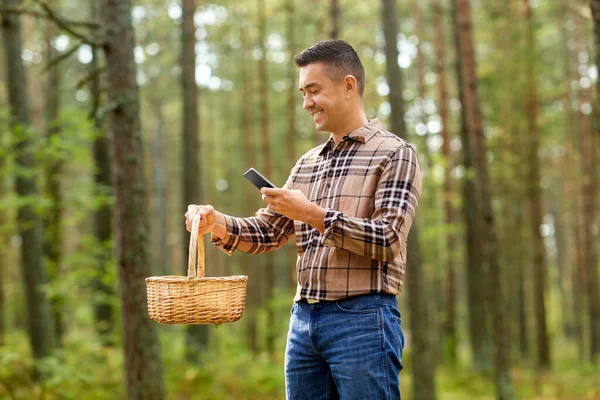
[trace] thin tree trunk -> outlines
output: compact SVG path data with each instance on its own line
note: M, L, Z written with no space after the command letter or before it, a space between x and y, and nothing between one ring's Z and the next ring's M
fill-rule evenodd
M515 239L515 257L517 270L516 279L517 283L516 294L518 306L518 321L519 353L522 360L528 359L530 355L529 338L528 311L528 303L525 294L527 283L525 267L527 265L528 253L524 243L529 242L526 227L526 218L521 204L525 201L525 189L520 185L516 185L516 196L518 203L512 205L512 214L514 219ZM521 162L523 151L523 138L520 130L515 130L512 136L511 153L517 156L514 165L514 178L518 182L525 182L525 172L523 164Z
M42 78L43 76L40 72L40 66L31 64L26 70L27 78L28 104L29 108L30 125L38 132L45 132L44 121L44 96L39 95L43 89ZM21 20L22 24L23 45L25 49L30 49L44 38L40 37L37 25L37 20L30 16L23 16Z
M578 96L570 84L571 80L578 77L573 76L573 70L578 70L577 52L577 46L572 50L569 45L570 40L577 42L577 29L573 37L569 32L569 23L576 23L570 9L569 0L564 0L562 6L564 21L562 28L563 34L563 44L566 56L565 61L565 110L567 110L567 121L565 135L566 141L565 145L564 170L570 172L565 175L565 193L577 193L579 189L579 171L577 167L576 141L578 128L577 117L572 110L572 103L578 104ZM564 200L568 201L569 219L569 235L572 244L571 249L570 291L572 295L571 307L568 311L572 317L573 335L576 340L580 362L586 360L585 348L584 321L582 310L584 306L584 299L582 295L585 291L581 279L581 272L584 266L581 237L581 209L578 196L565 196Z
M258 23L259 35L259 45L262 50L262 56L259 61L259 87L261 118L262 146L263 168L266 177L272 177L270 135L269 107L268 100L268 82L267 59L266 36L266 15L265 0L258 0L258 7L259 19ZM275 286L275 278L274 255L271 253L265 255L265 286L264 288L265 298L267 302L266 307L267 350L273 357L275 353L275 312L272 305L273 290Z
M242 59L240 66L241 93L239 107L239 123L240 139L244 144L244 150L241 154L244 165L244 171L251 167L256 166L256 145L253 114L251 112L251 105L255 92L252 79L247 78L251 75L248 70L250 65L248 54L249 42L248 27L243 22L238 24L242 43L241 53ZM258 287L259 279L251 279L258 274L256 262L251 259L255 255L245 254L240 254L241 261L249 278L247 286L246 315L247 344L253 355L258 354L258 343L256 321L256 312L259 292ZM243 184L243 194L245 201L242 208L244 215L252 215L256 209L256 189L250 184ZM241 15L242 21L246 18L246 14Z
M340 34L340 13L339 0L330 0L330 7L329 11L331 23L331 29L330 38L335 39L339 38Z
M551 363L550 349L547 328L545 302L545 293L547 270L547 259L542 235L540 229L542 222L542 207L540 183L540 169L539 154L540 140L537 128L537 92L535 78L535 53L534 30L532 19L532 10L527 0L523 0L527 27L526 41L527 66L526 70L528 93L527 97L528 133L527 137L528 157L529 162L527 182L528 194L531 216L531 225L533 261L534 303L534 309L536 324L537 364L541 370L549 370Z
M444 210L444 224L451 229L455 223L455 211L453 206L454 190L451 175L453 164L453 159L450 147L450 140L448 109L448 92L445 73L446 55L444 40L446 36L442 0L435 0L433 7L434 41L435 51L435 72L437 79L437 106L440 117L441 127L440 135L443 141L442 148L442 153L445 161L444 170L443 198ZM456 310L456 274L455 255L457 244L456 235L451 232L446 234L446 251L447 257L445 269L447 273L446 277L445 322L444 332L445 338L445 349L451 365L456 365L458 358L457 353Z
M510 368L510 346L508 340L504 309L503 283L499 261L499 254L495 228L494 217L491 202L491 193L486 156L487 150L483 135L482 120L479 104L476 69L470 6L469 0L453 0L455 13L457 43L458 67L460 78L464 122L466 126L469 141L465 147L465 152L471 152L475 169L476 183L476 191L478 195L478 205L477 209L482 219L481 241L484 252L483 260L488 263L489 283L487 287L490 298L490 305L493 318L495 354L495 372L496 394L499 400L515 399Z
M195 0L183 0L182 7L181 41L182 45L181 70L182 70L181 79L183 99L183 116L182 135L183 157L182 164L183 176L182 211L186 211L189 204L204 203L207 199L202 199L202 182L200 174L199 157L201 151L199 142L198 89L195 79L196 64L194 15L196 7ZM197 362L199 353L206 351L209 340L209 327L205 325L189 325L186 330L186 359L191 362ZM182 254L187 260L189 240L182 240ZM182 273L187 274L187 263L182 263Z
M596 81L595 118L594 129L590 132L588 142L588 153L586 157L587 177L584 189L587 193L585 197L584 210L586 217L586 246L587 252L586 263L588 267L588 289L591 344L591 357L594 362L600 363L600 291L598 259L598 228L600 224L597 212L598 174L598 145L600 145L600 82ZM594 46L596 66L600 66L600 0L590 0L594 30Z
M459 92L462 104L461 111L461 137L463 153L463 164L466 172L463 183L463 212L466 220L467 262L467 278L469 321L469 328L474 370L480 372L488 371L491 367L491 335L487 317L485 288L489 286L486 282L488 276L482 247L480 243L482 229L477 218L478 199L474 177L472 173L474 166L473 154L469 150L472 145L469 131L468 120L469 116L466 112L465 101L471 93L464 92L466 88L470 88L471 82L463 82L468 76L463 78L462 64L466 64L467 60L461 60L462 55L458 49L461 49L461 35L470 35L470 17L466 22L459 20L456 0L452 0L454 32L457 49L457 76ZM463 49L462 51L472 58L472 49ZM464 24L468 24L465 29Z
M295 121L296 119L296 109L298 96L298 92L296 82L296 68L293 62L290 62L288 68L288 78L290 82L290 87L288 95L288 129L287 142L288 164L292 169L296 161L296 149L297 133ZM290 57L293 61L296 51L295 24L296 17L294 4L295 0L287 0L287 35ZM295 241L290 241L287 246L288 248L290 264L289 269L289 279L290 287L294 288L297 283L297 275L295 266L298 254Z
M114 287L107 283L106 277L110 272L111 261L113 256L112 236L113 228L113 216L112 205L104 201L95 213L94 218L94 232L101 249L97 261L97 268L92 284L94 292L93 301L93 311L96 331L102 343L106 346L110 346L114 344L113 334L115 333L115 313L110 301L115 295ZM91 117L98 136L93 144L93 150L95 166L95 183L97 196L105 197L113 193L112 180L110 145L109 138L100 118L94 113ZM100 101L100 78L96 75L91 83L91 110L98 110ZM90 72L99 69L98 59L99 53L97 48L92 48L93 56L90 65ZM90 13L93 20L97 19L98 10L95 0L90 0Z
M431 333L431 312L427 303L427 295L417 220L412 226L407 246L407 270L405 286L408 293L409 315L412 336L413 370L412 399L417 400L436 400L436 388L435 381L436 365L434 358ZM395 0L381 0L381 15L385 41L386 71L388 82L390 88L389 99L391 110L390 120L392 131L402 138L407 139L406 128L404 120L404 108L402 96L402 90L404 85L400 69L397 62L398 54L396 38L398 33L398 26Z
M414 21L414 30L418 41L416 46L417 50L416 59L416 77L417 95L415 98L415 102L420 105L419 116L419 122L426 125L427 121L424 106L427 94L424 76L425 74L425 57L422 49L422 45L425 41L425 37L422 19L421 0L413 0L413 10L412 17ZM425 159L425 163L427 170L431 170L432 166L432 158L427 144L428 132L418 138L422 141L420 147ZM430 206L433 210L435 197L430 195Z
M61 181L63 162L59 152L56 158L51 159L46 171L46 191L51 202L51 207L46 218L44 226L44 254L48 264L49 276L51 281L58 281L62 279L61 263L62 257L62 238L61 215L62 204ZM56 65L48 71L48 77L46 93L46 120L47 138L49 142L60 135L60 129L58 122L60 103L60 66ZM54 295L51 301L55 323L57 345L62 348L62 338L65 331L64 312L64 296L59 293ZM57 53L53 46L53 42L59 33L55 23L51 21L46 21L46 56L49 63L57 57ZM48 0L48 6L55 10L57 5L54 0Z
M592 103L590 90L578 87L575 91L577 114L577 120L578 134L575 140L574 148L578 148L578 160L579 164L578 185L577 191L579 192L577 207L578 213L577 232L579 259L579 275L580 305L584 308L591 309L589 294L589 277L590 271L587 227L589 221L586 215L588 188L588 173L587 168L589 153L587 136L591 135L591 124L590 117L583 112L583 105ZM579 66L578 55L584 51L589 53L589 49L586 45L587 40L581 28L584 22L576 15L574 16L575 27L574 31L575 51L572 59L576 62L576 72L575 79L579 80L582 76L579 72ZM582 343L586 342L585 314L579 310L581 321L581 332ZM582 359L587 361L589 353L584 344L581 348ZM593 321L589 321L591 330ZM591 336L590 339L590 351L591 349Z
M0 347L4 346L5 342L5 320L6 316L5 299L5 288L4 284L6 271L7 259L6 255L9 241L7 233L3 232L0 232ZM7 158L4 154L0 154L0 200L6 198L8 193L6 172ZM4 148L8 147L6 132L0 132L0 147ZM7 222L7 213L5 209L0 209L0 226L4 226ZM2 99L0 99L0 109L6 109L7 107ZM0 55L0 62L4 62L2 54Z
M106 60L108 102L113 105L107 113L108 125L111 134L114 172L117 262L119 269L125 373L128 399L158 400L165 397L160 346L157 325L148 318L145 278L150 276L149 243L149 220L146 183L144 174L142 144L139 111L139 93L136 81L136 66L133 58L134 48L134 32L131 16L132 8L130 0L102 0L100 10L101 22L105 29L104 44Z
M155 135L153 143L153 163L155 190L157 199L156 202L155 216L157 216L158 236L158 265L155 272L163 276L168 275L167 262L167 229L166 206L165 172L164 139L164 124L163 105L161 100L155 100L153 103L155 119Z
M6 318L7 312L5 300L5 276L7 272L7 250L9 242L8 233L4 232L0 232L0 347L4 346L5 342L6 322ZM7 175L6 171L7 163L7 158L5 154L0 154L0 201L6 198L9 191L7 185ZM9 132L0 132L0 148L9 148L8 140L9 136ZM0 209L0 226L6 226L8 213L6 209ZM0 109L7 109L8 105L5 103L5 99L3 96L0 100ZM0 54L0 63L4 63L5 54Z
M573 216L574 202L571 196L559 196L559 208L557 217L560 222L560 227L557 227L557 245L562 263L560 283L564 299L561 303L563 316L563 330L565 337L569 339L576 338L575 316L572 312L576 294L573 290L573 274L577 264L574 248L575 242L570 232L575 223ZM573 92L570 83L573 75L572 68L573 61L570 55L571 51L568 44L570 37L568 26L570 13L568 0L562 0L561 5L561 10L564 16L564 22L561 26L562 41L564 52L564 93L563 106L565 111L566 125L565 138L567 138L564 144L565 154L558 168L565 172L561 177L561 183L560 190L564 193L573 193L574 178L572 142L569 138L572 134L571 130L574 125L574 114L572 110Z
M313 41L318 42L327 39L331 39L331 32L327 32L328 21L331 22L332 15L331 14L331 0L329 4L329 13L321 12L320 5L324 3L320 0L312 0L311 3L312 10L318 10L315 14L314 18L311 19L315 27L314 36L315 36ZM323 137L323 133L318 131L314 128L312 136L314 146L318 146L327 139Z
M419 0L413 0L412 4L413 8L414 31L417 37L416 73L417 95L414 100L419 106L419 122L427 127L427 116L424 109L427 96L427 88L425 82L425 68L426 60L422 45L426 41L421 4L426 8L428 4ZM442 290L430 292L430 296L433 300L431 304L431 319L430 324L437 336L444 337L443 325L439 323L441 312L444 306L444 294ZM441 268L438 263L424 262L426 287L443 287L443 278ZM438 191L436 185L432 180L424 179L422 203L427 206L421 210L436 210L442 206L436 197L424 193ZM432 170L432 159L428 144L429 131L417 138L421 141L419 149L424 159L425 171L423 176L428 177L428 171ZM429 254L432 260L439 260L442 244L440 240L435 239L430 241L425 241L424 246L429 249ZM433 352L433 360L437 363L443 362L443 341L432 340ZM432 219L431 214L422 213L425 225L439 223L436 216Z
M575 216L573 229L575 241L576 263L573 273L572 279L573 285L572 289L574 294L573 305L573 313L575 317L575 327L580 361L587 361L586 349L585 320L583 310L585 306L585 281L584 276L585 268L584 253L582 237L582 231L583 225L580 200L579 196L575 196L573 203L574 206L573 211ZM580 189L579 178L574 181L574 194ZM575 157L575 144L571 144L572 148L572 153Z
M37 360L51 355L55 345L55 332L50 303L45 292L42 288L47 282L47 273L43 260L43 240L42 221L35 211L33 202L29 201L17 211L18 232L22 239L21 250L21 266L27 307L28 333L33 356ZM26 72L21 58L22 50L21 28L18 14L2 13L2 35L4 43L5 70L11 117L10 127L15 138L16 166L29 172L35 172L36 166L32 147L35 139L29 127L29 119L26 78ZM39 193L37 175L34 173L30 175L18 174L15 181L17 195L22 198L38 199ZM17 7L19 2L15 0L4 0L4 6Z

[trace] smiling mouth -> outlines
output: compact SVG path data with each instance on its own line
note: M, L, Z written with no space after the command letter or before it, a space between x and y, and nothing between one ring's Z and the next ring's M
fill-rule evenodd
M321 111L319 111L311 113L313 117L314 117L323 113L322 109Z

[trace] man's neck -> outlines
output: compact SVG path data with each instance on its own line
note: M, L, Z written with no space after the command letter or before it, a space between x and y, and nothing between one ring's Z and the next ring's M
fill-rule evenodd
M364 110L360 113L355 114L355 118L353 118L344 124L344 127L336 132L332 132L332 134L335 144L337 144L341 141L343 137L368 124L368 120L365 115Z

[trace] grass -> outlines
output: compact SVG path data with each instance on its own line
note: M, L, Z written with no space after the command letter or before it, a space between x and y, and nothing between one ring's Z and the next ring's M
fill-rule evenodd
M283 351L285 347L285 335L280 335L276 346L279 351L271 357L264 352L253 356L241 339L245 338L242 324L231 324L212 329L213 341L209 349L202 357L201 366L188 365L183 359L184 331L181 327L170 327L161 329L165 379L169 399L180 400L272 400L285 398L283 367ZM105 349L95 342L93 333L81 330L71 332L66 343L65 349L59 356L43 363L49 377L43 385L35 384L29 376L32 364L26 337L23 333L12 333L6 337L6 345L0 349L0 399L81 399L92 400L124 398L124 386L122 376L122 353L119 348ZM600 366L578 363L570 352L566 351L555 355L553 371L540 376L527 366L518 366L513 369L513 380L518 400L600 400ZM474 374L464 367L453 369L443 366L438 369L436 383L439 400L495 400L493 377ZM403 399L413 400L411 382L411 356L407 354L404 371L400 374Z

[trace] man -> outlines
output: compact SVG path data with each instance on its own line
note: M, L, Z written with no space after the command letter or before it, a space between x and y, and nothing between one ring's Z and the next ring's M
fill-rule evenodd
M300 68L299 87L303 97L303 106L312 116L317 130L331 133L327 142L307 152L296 164L283 188L262 188L262 197L267 206L250 218L235 218L218 212L211 206L190 205L186 214L188 231L195 214L202 214L200 234L212 232L212 242L229 255L236 250L257 254L278 249L295 233L298 255L297 266L298 286L292 309L286 349L285 372L287 399L400 399L399 376L404 339L396 296L402 289L406 258L407 238L416 210L421 188L421 172L415 151L410 144L382 128L378 119L367 121L363 104L365 73L359 57L349 44L341 40L330 40L317 43L296 56L295 61Z

